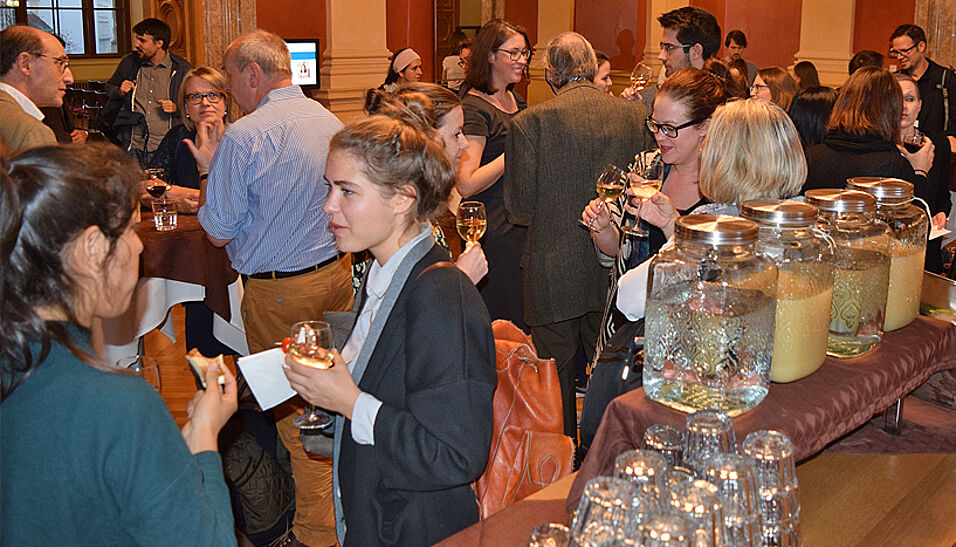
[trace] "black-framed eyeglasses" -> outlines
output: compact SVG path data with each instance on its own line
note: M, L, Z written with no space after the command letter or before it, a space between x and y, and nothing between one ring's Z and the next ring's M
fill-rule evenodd
M665 54L670 55L674 50L678 49L682 49L685 54L688 53L689 49L694 46L691 44L673 44L661 42L660 45L661 50L665 52Z
M468 63L468 59L466 58L460 58L458 62L458 65L462 68L466 68L466 67Z
M909 47L900 49L889 49L889 56L897 58L902 55L906 55L915 48L919 45L919 42Z
M212 104L218 103L223 99L224 95L222 92L215 91L204 93L190 93L183 95L187 103L196 105L201 103L204 98L208 100Z
M680 125L676 126L669 124L660 124L654 121L650 118L646 118L646 125L649 131L654 134L661 132L666 136L672 138L677 138L679 130L698 124L707 119L708 118L701 118L692 120Z
M37 57L45 57L51 60L57 67L61 74L69 67L70 62L69 57L65 56L61 57L55 57L50 55L44 54L38 54Z
M529 61L532 53L530 49L526 48L518 48L507 50L509 49L496 48L496 51L507 53L512 61L518 61L523 58Z

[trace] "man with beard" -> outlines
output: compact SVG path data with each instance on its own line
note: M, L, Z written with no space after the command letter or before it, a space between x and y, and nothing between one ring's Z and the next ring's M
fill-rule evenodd
M182 123L177 109L176 102L183 77L192 67L188 61L168 51L171 34L170 26L158 19L148 17L134 26L134 51L124 57L104 89L111 100L104 109L101 122L110 125L103 130L130 154L146 165L168 131L174 126Z

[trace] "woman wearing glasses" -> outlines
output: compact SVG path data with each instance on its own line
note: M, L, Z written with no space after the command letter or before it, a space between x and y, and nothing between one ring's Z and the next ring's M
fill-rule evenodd
M195 213L199 206L200 171L208 172L208 161L203 165L197 165L197 161L185 140L196 142L197 131L200 127L217 142L224 131L229 108L229 99L225 90L226 77L220 70L205 66L192 68L185 76L178 100L183 125L175 126L168 132L157 150L149 167L164 168L168 182L172 186L167 192L167 196L180 199L180 211Z
M779 67L770 67L759 70L751 89L751 97L766 102L772 102L787 111L792 100L797 93L797 83L787 71Z
M500 179L504 171L504 148L512 117L526 107L525 101L511 89L524 77L531 55L527 34L523 29L501 19L494 19L482 26L472 43L470 61L466 69L466 84L470 90L463 96L464 133L469 143L468 149L463 151L458 167L457 187L463 198L476 200L486 204L487 230L482 244L488 261L489 273L478 286L492 319L506 318L523 327L520 261L527 229L509 223L506 216Z

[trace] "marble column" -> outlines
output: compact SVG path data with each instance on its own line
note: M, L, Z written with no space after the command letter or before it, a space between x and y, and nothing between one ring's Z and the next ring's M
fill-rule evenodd
M552 98L553 94L544 77L543 57L545 54L548 42L555 36L562 32L573 30L574 22L574 0L538 0L538 28L537 32L538 42L533 47L535 52L529 68L530 76L527 101L529 106Z
M193 66L206 65L217 67L221 66L223 53L230 43L242 33L256 28L256 0L147 0L145 15L160 18L169 24L172 31L170 50L187 58Z
M801 13L800 48L795 57L795 61L810 61L816 66L822 86L840 87L847 77L847 66L852 54L855 0L803 0Z
M388 69L390 53L386 46L386 0L326 0L327 28L327 42L320 72L320 89L312 94L344 122L364 116L363 108L366 91L381 84L382 76Z
M928 56L936 62L945 66L956 66L956 4L951 0L916 0L914 23L924 29L927 35Z

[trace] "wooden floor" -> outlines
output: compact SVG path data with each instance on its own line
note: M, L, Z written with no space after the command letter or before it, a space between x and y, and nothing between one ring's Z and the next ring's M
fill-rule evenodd
M171 310L175 327L176 343L172 342L163 334L157 330L150 331L144 338L144 354L156 358L160 364L161 386L160 393L166 402L174 419L180 427L185 424L188 419L186 415L186 406L197 391L194 380L185 357L186 351L184 329L184 306L178 305Z

